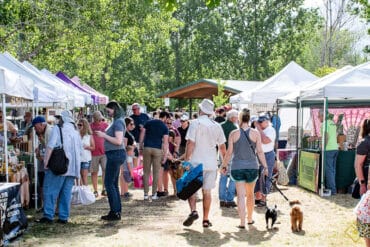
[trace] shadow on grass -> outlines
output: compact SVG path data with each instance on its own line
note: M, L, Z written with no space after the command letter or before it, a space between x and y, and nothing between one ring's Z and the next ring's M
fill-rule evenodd
M101 216L107 214L109 211L109 206L107 198L100 198L93 205L74 205L71 209L71 215L68 224L63 225L56 222L57 214L54 223L50 224L44 224L33 222L42 217L42 213L36 213L35 210L27 210L26 212L29 224L27 231L24 234L22 238L31 240L34 238L41 242L52 241L53 238L60 238L65 236L67 238L76 238L84 234L91 234L102 238L117 234L119 230L127 227L143 225L150 218L158 218L159 212L163 218L172 213L171 210L162 210L175 207L176 198L162 198L156 201L130 200L128 201L122 200L122 220L118 221L104 221L100 219ZM29 246L33 246L31 242Z

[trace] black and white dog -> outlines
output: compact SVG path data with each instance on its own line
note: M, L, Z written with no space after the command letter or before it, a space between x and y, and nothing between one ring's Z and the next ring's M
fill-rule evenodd
M269 229L268 224L270 218L271 220L271 228L272 230L273 226L275 223L277 219L277 207L275 204L275 206L271 208L267 207L267 209L265 215L266 224L266 228Z

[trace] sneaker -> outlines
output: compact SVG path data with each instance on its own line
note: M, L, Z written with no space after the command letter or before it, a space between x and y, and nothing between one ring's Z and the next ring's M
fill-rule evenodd
M151 199L154 200L158 200L159 199L159 195L158 197L157 193L153 194L155 195L152 195Z
M129 198L133 196L134 195L128 192L126 192L125 194L124 192L124 197L127 198Z
M145 194L144 195L144 200L149 200L149 196Z
M156 195L159 197L164 197L165 195L166 197L165 192L163 192L157 191Z
M118 213L109 212L108 215L101 216L101 219L104 220L110 221L121 220L121 215L122 214Z
M226 207L226 202L224 201L220 201L220 207Z
M192 225L194 221L198 219L199 217L198 213L196 212L198 211L193 211L183 223L184 226L188 226L187 227Z
M68 220L65 220L59 219L58 218L57 223L63 224L67 224L68 222Z

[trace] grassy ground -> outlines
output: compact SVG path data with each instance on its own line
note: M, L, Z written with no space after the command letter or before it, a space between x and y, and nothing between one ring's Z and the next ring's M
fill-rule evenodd
M187 202L179 200L172 196L151 202L143 201L143 190L130 190L134 195L132 199L128 201L122 200L123 205L122 220L114 223L101 221L100 216L108 212L109 207L106 197L100 197L94 205L84 206L72 206L70 222L66 225L61 225L56 223L49 225L36 224L32 221L42 215L27 210L29 218L29 227L27 232L19 239L10 245L15 246L152 246L247 246L251 245L276 246L364 246L364 241L358 237L354 223L355 216L352 211L357 202L347 194L340 194L327 198L322 198L315 194L300 188L279 186L290 200L298 199L303 203L304 219L302 233L292 233L290 229L289 205L278 192L272 192L268 198L268 203L272 205L276 204L278 208L278 223L274 229L270 230L266 229L264 217L265 209L255 207L254 216L255 224L243 230L236 227L240 222L235 208L220 208L217 196L217 189L213 190L213 200L210 216L213 226L208 229L203 228L199 219L190 227L183 227L182 223L189 213ZM202 210L200 201L197 205L200 215Z

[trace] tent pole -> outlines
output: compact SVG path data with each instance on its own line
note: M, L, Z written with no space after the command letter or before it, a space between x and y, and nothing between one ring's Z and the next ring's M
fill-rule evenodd
M35 128L32 128L32 137L33 135L32 142L33 148L32 152L33 156L34 172L35 183L34 186L34 192L35 208L37 211L38 207L38 187L37 189L38 181L38 164L37 166L38 161L37 159L34 151L36 147L38 144L36 139L36 135ZM32 106L33 116L35 116L36 118L37 111L36 111L34 102L32 102Z
M323 118L324 130L322 134L321 149L321 185L320 190L319 192L320 196L324 196L324 190L325 186L324 179L324 174L326 163L325 165L326 159L326 151L325 153L326 141L327 123L327 116L328 106L327 97L324 97L323 106Z
M2 103L3 121L3 128L4 134L3 147L5 159L6 176L6 180L7 184L9 181L8 165L9 166L8 154L7 141L8 143L7 136L7 128L6 111L6 95L4 94L2 94Z
M190 98L189 101L189 119L192 119L192 98Z

